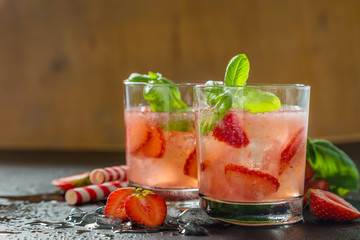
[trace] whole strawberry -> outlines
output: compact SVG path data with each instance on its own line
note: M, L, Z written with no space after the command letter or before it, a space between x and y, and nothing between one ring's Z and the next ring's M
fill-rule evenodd
M360 213L357 209L340 197L333 193L324 190L316 189L309 189L308 193L310 212L317 217L321 219L327 220L348 221L354 220L360 217Z

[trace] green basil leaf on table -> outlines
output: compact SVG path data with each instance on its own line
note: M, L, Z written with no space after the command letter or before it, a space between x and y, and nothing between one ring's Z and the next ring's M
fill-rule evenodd
M330 190L342 196L349 191L358 191L359 185L359 173L355 164L346 153L341 150L331 143L325 140L308 140L307 153L307 158L309 163L315 172L314 177L324 179L328 181L333 188Z

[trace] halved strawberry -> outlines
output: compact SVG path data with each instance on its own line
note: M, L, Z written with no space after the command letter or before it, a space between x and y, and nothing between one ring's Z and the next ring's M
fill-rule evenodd
M246 147L249 143L249 140L246 133L245 134L244 130L240 124L240 121L237 115L234 113L228 112L223 118L215 127L213 130L213 134L215 138L219 141L224 142L227 144L236 148Z
M357 209L340 197L333 193L326 191L318 189L310 189L308 195L309 193L309 200L310 212L317 217L321 219L327 220L331 220L348 221L354 220L360 217L360 213Z
M229 182L229 185L233 186L242 191L243 196L245 196L250 199L260 199L273 193L278 191L280 184L276 178L269 174L256 170L251 170L243 166L239 165L231 164L227 164L224 168L227 181Z
M322 179L312 179L310 180L305 180L304 192L303 203L306 204L308 198L307 197L307 193L309 189L315 189L328 190L329 188L329 184L326 180Z
M147 142L150 136L149 126L147 121L145 115L141 114L134 114L130 115L126 120L126 149L130 152L134 152L136 151Z
M197 179L198 173L198 167L197 163L196 148L187 158L185 162L184 168L183 170L184 174Z
M164 135L161 129L157 126L154 126L149 129L150 134L150 138L141 148L144 154L148 157L159 158L163 156L165 152L165 145L166 143Z
M64 177L58 179L54 179L52 182L53 185L60 188L65 191L66 191L73 188L79 187L86 186L91 184L89 176L90 176L90 172L86 172L78 174Z
M126 200L131 197L132 194L136 193L136 192L135 188L131 187L127 187L129 188L121 188L116 190L109 195L107 201L104 212L105 215L114 216L118 217L124 220L128 218L126 213L125 210L125 204Z
M146 190L141 191L141 189L137 189L137 194L134 194L126 201L125 206L126 213L130 220L135 223L147 226L152 227L160 226L164 222L167 212L167 206L165 202L161 197L150 191Z
M296 153L300 145L305 142L305 129L306 128L302 127L294 133L290 140L282 151L281 154L280 162L279 175L281 175L286 168L290 163L291 160Z

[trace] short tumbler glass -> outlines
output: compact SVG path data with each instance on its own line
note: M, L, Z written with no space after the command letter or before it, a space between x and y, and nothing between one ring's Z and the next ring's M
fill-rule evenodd
M302 200L304 192L304 179L306 155L310 87L303 85L293 85L258 84L242 87L208 86L200 85L195 87L196 103L195 110L196 120L199 168L199 185L200 205L212 218L240 225L278 225L292 223L302 220ZM243 110L244 105L239 104L239 99L245 99L244 91L260 91L274 93L281 101L281 106L278 110L259 113L253 113ZM208 92L222 92L226 91L232 95L233 102L232 107L215 122L211 131L207 132L200 131L204 123L211 125L210 119L216 114L220 114L218 108L208 104L207 99ZM267 104L260 98L259 102L253 101L254 104Z
M188 83L175 84L175 85L162 84L152 85L147 83L137 82L124 82L125 86L125 113L126 145L126 160L128 168L128 177L130 186L138 187L151 190L164 198L168 206L175 206L181 209L199 206L197 170L197 163L195 150L196 146L195 139L195 126L193 108L193 88L194 84ZM157 97L161 106L168 106L165 104L175 104L171 94L167 95L170 89L176 94L180 94L182 100L187 106L172 111L157 111L157 109L151 109L151 105L144 98L144 94L145 88L152 88L156 88Z

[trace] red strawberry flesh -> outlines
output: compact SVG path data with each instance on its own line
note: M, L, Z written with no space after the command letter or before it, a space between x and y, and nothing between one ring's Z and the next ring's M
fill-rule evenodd
M167 207L165 201L159 196L150 191L145 190L133 195L126 201L125 206L126 213L130 220L135 223L151 227L154 227L162 225L165 219L167 211Z
M310 189L309 192L310 197L309 198L309 204L311 213L317 217L321 219L328 220L349 221L354 220L360 217L360 213L357 209L340 197L333 193L326 191L318 189Z
M236 148L246 147L249 143L249 140L247 135L244 130L240 124L240 121L237 115L234 113L228 112L224 117L215 127L213 131L213 134L215 138L219 141L224 142L229 145Z
M126 149L130 152L135 152L149 140L150 134L149 130L149 126L145 117L145 115L141 114L132 114L131 117L126 119Z
M313 179L309 180L305 180L304 192L303 203L306 204L307 200L308 200L307 195L308 190L311 189L316 189L327 190L329 189L329 185L327 181L323 179Z
M304 143L305 135L305 128L303 127L296 131L295 133L287 144L283 150L281 154L280 162L279 175L281 175L287 167L288 166L289 166L292 159L296 153L301 144Z
M147 157L160 158L164 155L165 151L165 139L164 135L162 131L158 126L154 126L149 129L150 133L150 137L148 141L141 148L143 152Z
M188 157L185 162L184 168L183 170L184 174L192 177L197 179L198 171L197 161L196 150L194 150Z
M126 200L131 197L131 195L135 193L135 188L130 187L128 188L123 188L116 190L109 195L107 201L104 212L105 215L114 216L115 216L124 220L128 218L126 213L125 210L125 204Z
M226 178L230 185L241 191L244 196L249 199L260 199L265 197L273 193L278 191L280 184L276 178L269 174L256 170L251 170L243 166L239 165L232 164L228 164L224 167L225 171Z

